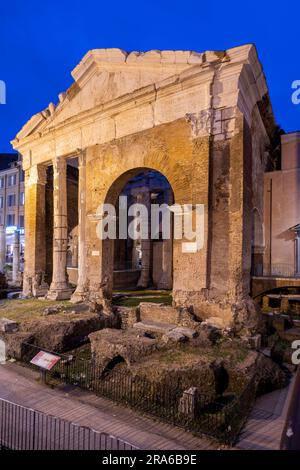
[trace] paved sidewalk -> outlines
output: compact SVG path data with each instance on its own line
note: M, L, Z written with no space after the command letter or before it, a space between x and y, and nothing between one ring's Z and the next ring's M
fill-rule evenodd
M91 393L72 387L63 387L59 389L52 389L37 382L38 373L29 369L16 364L8 363L0 366L0 397L14 402L73 422L77 424L88 426L99 431L109 433L121 438L142 449L167 450L201 450L218 448L217 444L205 438L199 438L181 429L142 416L132 410L115 404L105 399L98 397Z
M256 400L254 407L237 443L236 448L246 450L280 450L281 437L284 429L287 416L288 407L294 384L294 379L292 379L288 386L283 389L277 390L262 396Z

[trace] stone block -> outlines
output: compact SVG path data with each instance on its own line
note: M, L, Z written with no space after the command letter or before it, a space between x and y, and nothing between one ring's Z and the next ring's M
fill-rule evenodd
M135 329L122 330L108 329L103 329L103 330L89 334L91 345L92 354L97 364L104 369L114 358L119 357L125 360L128 365L138 360L143 356L150 354L156 350L157 344L157 340L147 337L138 335Z
M0 339L0 364L6 362L7 355L6 352L6 344L4 340L2 339Z
M262 302L262 306L263 310L268 310L269 308L269 297L267 296L263 296Z
M186 337L190 339L192 339L198 336L198 334L194 329L186 327L178 327L173 330L174 334L175 333L183 334Z
M191 51L190 57L188 59L188 63L191 64L202 64L203 60L203 55L204 54L200 53L194 51Z
M139 319L139 317L138 312L136 307L126 307L116 306L114 310L115 314L119 316L121 320L121 327L122 329L126 329L132 327Z
M133 326L134 328L143 332L152 334L157 335L161 335L175 329L176 325L172 324L159 322L155 322L150 320L144 320L146 321L141 321L134 324Z
M26 352L28 352L28 348L25 343L30 343L34 340L32 334L24 332L17 332L13 334L5 333L1 336L1 340L5 343L5 350L6 358L10 357L18 360L22 360L26 356Z
M5 333L9 333L14 332L18 330L18 323L14 321L5 318L1 318L0 321L0 331L1 331Z
M178 410L180 414L182 414L191 419L195 418L197 414L198 398L199 396L197 387L190 387L190 388L184 391L182 396L179 401L179 408Z
M171 330L163 335L162 338L162 340L166 343L171 342L180 343L185 342L187 341L187 337L182 333L175 328L176 329Z
M141 320L148 320L156 322L166 323L177 324L179 319L179 312L173 307L162 304L153 303L141 302L139 306L140 316Z
M221 317L215 317L211 316L211 317L205 320L206 321L202 323L216 328L221 329L224 327L224 323Z

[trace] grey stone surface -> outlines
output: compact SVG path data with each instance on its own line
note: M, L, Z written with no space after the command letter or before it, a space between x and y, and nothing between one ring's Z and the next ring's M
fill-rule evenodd
M18 330L18 323L14 321L10 320L6 318L1 318L0 321L0 331L7 333L9 332L13 332Z

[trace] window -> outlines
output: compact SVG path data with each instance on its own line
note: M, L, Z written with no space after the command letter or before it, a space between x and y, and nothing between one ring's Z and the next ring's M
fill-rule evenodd
M9 175L8 178L8 186L12 186L16 185L16 174L11 174L13 175Z
M8 207L12 207L16 205L16 198L15 194L11 194L7 196L7 203Z
M24 228L24 215L20 215L19 218L19 228Z
M24 182L24 172L25 171L21 170L19 176L19 180L20 182Z
M19 197L19 203L22 207L24 204L24 199L25 201L24 196L24 192L20 192Z
M7 217L7 226L14 226L15 224L15 215L13 214L8 214Z
M0 177L0 188L4 188L5 177L4 179L4 177Z
M2 196L0 196L0 209L3 209L4 205L4 197Z

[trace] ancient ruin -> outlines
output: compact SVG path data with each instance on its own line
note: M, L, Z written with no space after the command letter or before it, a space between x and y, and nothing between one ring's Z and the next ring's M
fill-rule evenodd
M180 240L152 249L158 251L157 259L163 259L160 276L156 275L157 287L172 288L173 307L179 311L185 308L199 319L213 318L222 327L233 324L238 328L245 326L256 329L256 309L249 295L251 267L262 262L262 241L255 235L262 233L263 213L263 174L269 159L275 126L264 74L254 46L246 45L223 51L156 51L127 53L119 49L98 49L89 51L73 71L74 84L64 93L60 93L58 105L51 103L46 109L33 116L16 136L12 146L22 155L25 174L25 204L26 218L25 265L23 291L26 296L45 295L50 299L90 300L109 308L113 289L114 251L123 249L111 240L99 240L96 233L98 206L106 202L115 203L128 182L154 171L167 180L170 188L169 196L178 204L205 204L204 248L193 253L182 253ZM156 193L154 188L143 190L139 186L130 196L148 201ZM147 286L149 274L149 256L140 265L143 286ZM130 263L137 252L131 248ZM144 244L143 255L151 249Z

